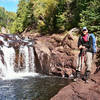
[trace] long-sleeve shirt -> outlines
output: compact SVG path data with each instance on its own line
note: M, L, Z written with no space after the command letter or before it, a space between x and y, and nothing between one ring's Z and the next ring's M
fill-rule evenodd
M88 41L86 42L84 41L83 36L83 35L80 36L78 42L78 49L80 45L84 46L88 49L85 51L89 52L93 52L93 41L91 35L90 37L88 33ZM79 51L82 52L82 49Z

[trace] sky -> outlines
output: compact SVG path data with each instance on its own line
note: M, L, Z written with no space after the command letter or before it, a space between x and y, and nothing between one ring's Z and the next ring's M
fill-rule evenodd
M16 12L17 10L18 0L0 0L0 6L5 8L7 11Z

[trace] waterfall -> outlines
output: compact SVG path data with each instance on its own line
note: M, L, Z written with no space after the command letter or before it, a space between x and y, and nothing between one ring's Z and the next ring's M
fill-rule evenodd
M25 69L22 71L27 72L34 72L35 71L34 66L34 59L33 61L34 57L33 48L32 47L24 46L20 46L19 52L20 50L19 55L19 59L18 64L19 68L21 65L20 61L21 63L21 56L23 59L23 63L24 61L23 65Z
M4 77L6 78L10 76L14 73L15 73L14 70L14 65L15 67L14 63L15 65L14 59L15 61L15 51L13 47L10 48L3 46L1 49L4 55L3 54L4 64L5 70L2 70L2 73L4 71L5 72Z
M35 71L34 56L33 41L29 41L26 39L27 40L23 39L25 40L20 39L17 37L19 40L17 42L13 41L13 40L17 39L14 37L14 39L10 37L9 35L6 39L5 36L0 36L0 78L3 79L12 79L21 78L27 76L33 76L38 74ZM16 52L16 48L17 48L17 51L19 52ZM16 46L16 44L18 44L17 47ZM16 60L17 57L17 62ZM8 38L9 37L11 38Z

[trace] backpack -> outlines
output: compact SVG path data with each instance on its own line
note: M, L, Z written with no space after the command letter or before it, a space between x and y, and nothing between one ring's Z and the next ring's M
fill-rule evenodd
M96 38L94 34L92 32L90 35L89 33L89 38L91 36L93 40L93 53L96 53L97 49L96 48Z

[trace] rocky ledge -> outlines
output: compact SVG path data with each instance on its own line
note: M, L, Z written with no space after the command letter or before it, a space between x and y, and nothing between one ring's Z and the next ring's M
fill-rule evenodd
M78 82L73 82L69 85L60 90L57 95L56 95L52 98L50 99L53 100L100 100L100 71L96 74L92 75L92 77L90 78L88 83L86 83L82 80L76 81Z

